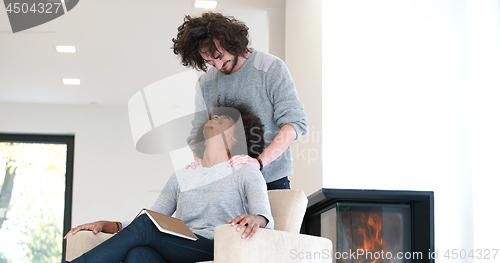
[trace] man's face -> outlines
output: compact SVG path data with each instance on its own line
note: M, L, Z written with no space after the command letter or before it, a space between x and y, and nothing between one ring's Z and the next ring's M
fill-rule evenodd
M208 64L213 66L219 70L223 73L227 75L234 73L235 69L235 65L237 64L238 60L237 56L233 55L226 51L220 45L220 41L217 39L213 39L214 45L215 43L216 50L212 57L207 47L204 47L199 50L199 52L202 57Z

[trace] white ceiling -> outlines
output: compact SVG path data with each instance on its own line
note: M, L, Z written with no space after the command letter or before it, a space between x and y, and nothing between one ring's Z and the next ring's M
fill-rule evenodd
M182 22L185 14L200 15L203 10L194 8L194 0L175 1L171 0L82 0L75 8L63 16L37 27L13 34L5 11L0 9L0 102L42 103L87 105L92 104L118 106L126 106L131 96L151 83L186 70L171 50L172 43L171 39L176 36L177 28ZM247 23L250 29L253 46L265 47L267 32L256 32L255 27L260 31L266 31L267 21L261 21L269 8L285 8L285 0L220 0L217 11L233 16ZM76 45L78 52L73 54L59 53L55 51L55 45ZM62 78L80 78L83 83L78 86L62 85Z

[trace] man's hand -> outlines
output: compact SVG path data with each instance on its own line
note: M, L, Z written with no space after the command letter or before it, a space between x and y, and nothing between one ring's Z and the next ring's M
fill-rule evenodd
M92 231L95 235L102 231L102 232L109 233L115 233L118 231L116 222L104 221L98 221L96 222L90 223L82 225L81 225L70 230L64 237L64 239L67 239L67 237L71 232L74 236L77 232L84 230L88 230Z
M254 235L258 228L262 227L262 228L266 226L267 224L267 220L263 217L259 215L254 215L242 214L231 220L226 221L233 226L237 224L238 224L236 231L238 231L243 227L241 226L247 225L247 227L241 237L243 239L248 239L252 237Z
M227 162L229 162L229 166L233 167L237 166L241 164L246 164L248 163L253 165L260 169L260 165L257 159L251 157L247 155L235 155Z
M190 164L191 165L186 165L185 169L186 167L186 169L190 167L194 170L195 169L202 163L202 159L198 158L195 158L195 161Z

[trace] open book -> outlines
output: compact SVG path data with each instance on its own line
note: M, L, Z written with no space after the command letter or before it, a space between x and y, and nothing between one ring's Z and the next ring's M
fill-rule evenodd
M151 220L161 232L173 235L191 240L196 240L198 239L194 233L182 222L182 220L158 213L148 209L142 209L140 213L134 218L136 218L145 213Z

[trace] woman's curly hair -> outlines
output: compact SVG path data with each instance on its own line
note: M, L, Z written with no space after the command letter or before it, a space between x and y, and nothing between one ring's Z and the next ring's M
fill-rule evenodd
M216 104L210 114L210 118L214 115L225 115L231 117L236 122L241 118L243 125L244 133L240 131L235 131L234 134L237 143L231 148L231 155L246 154L253 158L257 158L264 149L264 137L263 126L259 118L251 111L249 107L241 103L237 103L233 100L226 100L223 101L217 100ZM205 139L203 134L204 126L203 124L198 130L194 140L194 154L202 160L205 149L204 143Z
M229 16L225 16L219 13L208 12L203 13L201 17L193 17L186 15L182 25L178 27L178 31L177 38L172 39L173 43L173 52L181 57L183 66L187 66L204 71L208 69L205 61L198 52L202 48L207 47L213 58L216 48L213 39L219 39L221 47L233 55L238 56L243 56L249 52L248 27L242 22L237 20L233 17Z

